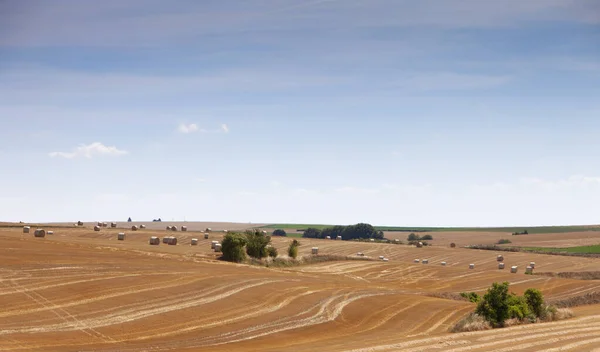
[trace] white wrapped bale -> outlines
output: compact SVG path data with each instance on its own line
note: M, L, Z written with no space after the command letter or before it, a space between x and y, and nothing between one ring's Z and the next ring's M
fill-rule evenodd
M125 233L118 233L118 240L120 241L124 241L125 239L125 235L126 237Z
M469 264L469 269L474 269L475 268L475 264Z
M422 262L422 264L429 264L429 263L428 259L423 259Z
M55 233L52 231L47 231L47 235L52 235Z
M533 269L535 269L535 262L530 262L529 266Z
M336 240L342 240L342 236L338 236L337 235Z
M533 268L531 266L527 266L526 269L525 273L528 274L533 274Z
M211 249L213 249L213 251L218 243L219 245L219 242L215 240L214 240L212 241L211 242Z
M24 226L23 229L23 233L27 234L30 233L30 226Z
M222 250L222 245L220 244L216 244L214 250L216 252L221 252Z
M512 266L511 269L511 273L517 273L518 269L518 266Z
M326 239L330 240L332 238L330 236L326 236Z
M191 245L194 246L198 245L198 239L196 238L192 238L191 241Z
M382 260L385 258L382 254L380 257L379 255L379 259Z
M446 266L447 264L445 261L443 262L441 262L441 266Z
M388 262L390 260L388 258L384 258L382 259L384 262Z
M420 263L420 259L414 259L414 263Z

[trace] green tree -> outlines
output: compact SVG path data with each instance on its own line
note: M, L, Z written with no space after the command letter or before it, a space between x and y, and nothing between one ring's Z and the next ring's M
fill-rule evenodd
M431 235L427 234L428 235L425 235L419 238L422 240L433 240L433 237Z
M371 238L378 239L383 239L383 232L376 230L372 225L364 223L358 223L358 224L345 227L342 236L345 240L362 239L367 239Z
M508 300L509 296L508 290L509 284L507 281L502 283L493 283L490 289L489 288L476 308L476 313L482 316L495 327L499 327L503 326L505 321L509 316L509 304Z
M276 229L277 230L273 231L273 234L271 235L276 236L280 236L285 237L287 236L287 232L286 234L285 230L281 229Z
M412 233L408 235L407 240L410 241L418 241L420 238L416 234Z
M531 312L529 308L528 304L526 300L523 296L518 296L514 294L510 294L507 298L508 310L508 318L514 319L523 320L531 315Z
M542 317L544 313L544 299L541 291L531 288L524 291L524 297L531 312L537 317Z
M222 259L233 262L243 262L246 258L246 254L244 248L247 243L247 239L244 235L236 233L228 233L224 238L222 242Z
M297 259L298 251L298 247L300 246L300 242L294 239L290 244L288 248L288 256L295 259L296 257Z
M333 239L337 238L337 236L342 236L342 234L346 226L342 226L338 225L337 226L329 227L322 230L320 234L320 238L325 238L328 236Z
M322 238L321 236L321 232L319 229L313 228L309 228L305 230L302 237L307 238Z
M267 247L271 241L271 237L266 235L262 231L256 230L247 230L245 234L247 239L246 248L246 253L252 257L260 259L268 256Z

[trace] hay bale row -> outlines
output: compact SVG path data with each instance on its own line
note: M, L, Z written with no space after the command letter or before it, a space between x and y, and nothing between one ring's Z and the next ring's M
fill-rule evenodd
M160 240L159 237L155 236L151 236L153 237L150 237L149 242L150 245L158 245L160 244Z

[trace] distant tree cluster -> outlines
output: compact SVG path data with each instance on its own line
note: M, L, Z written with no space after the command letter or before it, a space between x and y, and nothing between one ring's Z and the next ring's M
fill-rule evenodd
M281 229L275 229L277 230L273 231L272 235L275 236L280 236L285 237L287 236L287 232L286 234L285 230Z
M228 233L224 238L222 242L222 259L234 262L241 262L245 261L247 255L254 258L260 259L268 257L277 257L277 250L273 247L270 246L271 241L271 237L265 234L262 231L256 230L247 230L244 234L236 233Z
M423 236L419 236L414 233L412 233L408 235L407 239L409 242L416 241L433 240L433 238L432 236L428 234Z
M513 236L522 235L528 235L528 231L526 230L521 231L523 232L515 232L512 234Z
M309 228L304 231L303 238L318 238L323 239L328 236L333 239L341 236L343 240L366 239L384 239L384 235L382 231L376 230L372 225L364 223L359 223L359 224L347 226L336 226L325 228L321 230L316 228Z

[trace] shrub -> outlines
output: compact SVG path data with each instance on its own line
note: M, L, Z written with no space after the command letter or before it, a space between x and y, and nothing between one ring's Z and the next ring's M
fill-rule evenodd
M464 292L460 293L460 296L468 300L473 303L478 303L481 299L481 298L477 293L473 292L468 293Z
M300 244L297 240L294 239L290 244L288 248L288 256L295 259L296 257L297 259L298 252L298 248Z
M533 318L533 321L535 321L535 317L533 316L531 311L526 300L524 296L518 296L514 294L510 294L507 299L508 307L508 315L509 319L516 319L522 322L526 318Z
M492 328L490 324L481 316L475 313L471 313L466 317L455 324L450 330L450 332L466 332L477 331L488 330Z
M492 286L486 293L478 304L476 311L476 313L484 318L494 327L499 327L503 326L504 322L509 316L509 306L508 301L509 295L508 290L509 282L505 282L503 283L493 283Z
M538 318L542 318L544 314L544 301L542 293L538 289L529 288L524 293L524 298L531 312Z
M410 241L417 241L419 240L419 236L415 235L417 234L412 233L408 235L407 240Z
M501 239L496 243L499 244L508 244L513 243L508 239Z
M267 252L269 257L274 258L276 258L278 256L278 252L276 248L274 247L267 247Z
M433 237L432 236L428 234L429 235L425 235L419 238L422 240L433 240Z
M287 236L287 232L286 234L285 230L281 229L275 229L277 230L273 231L272 235L275 236L280 236L285 237Z
M224 238L222 242L222 259L233 262L243 262L246 258L246 254L243 247L247 244L247 239L245 235L234 233L228 233Z
M268 256L267 246L271 241L271 237L264 234L258 230L246 230L246 237L247 241L246 246L246 251L249 256L260 259Z

